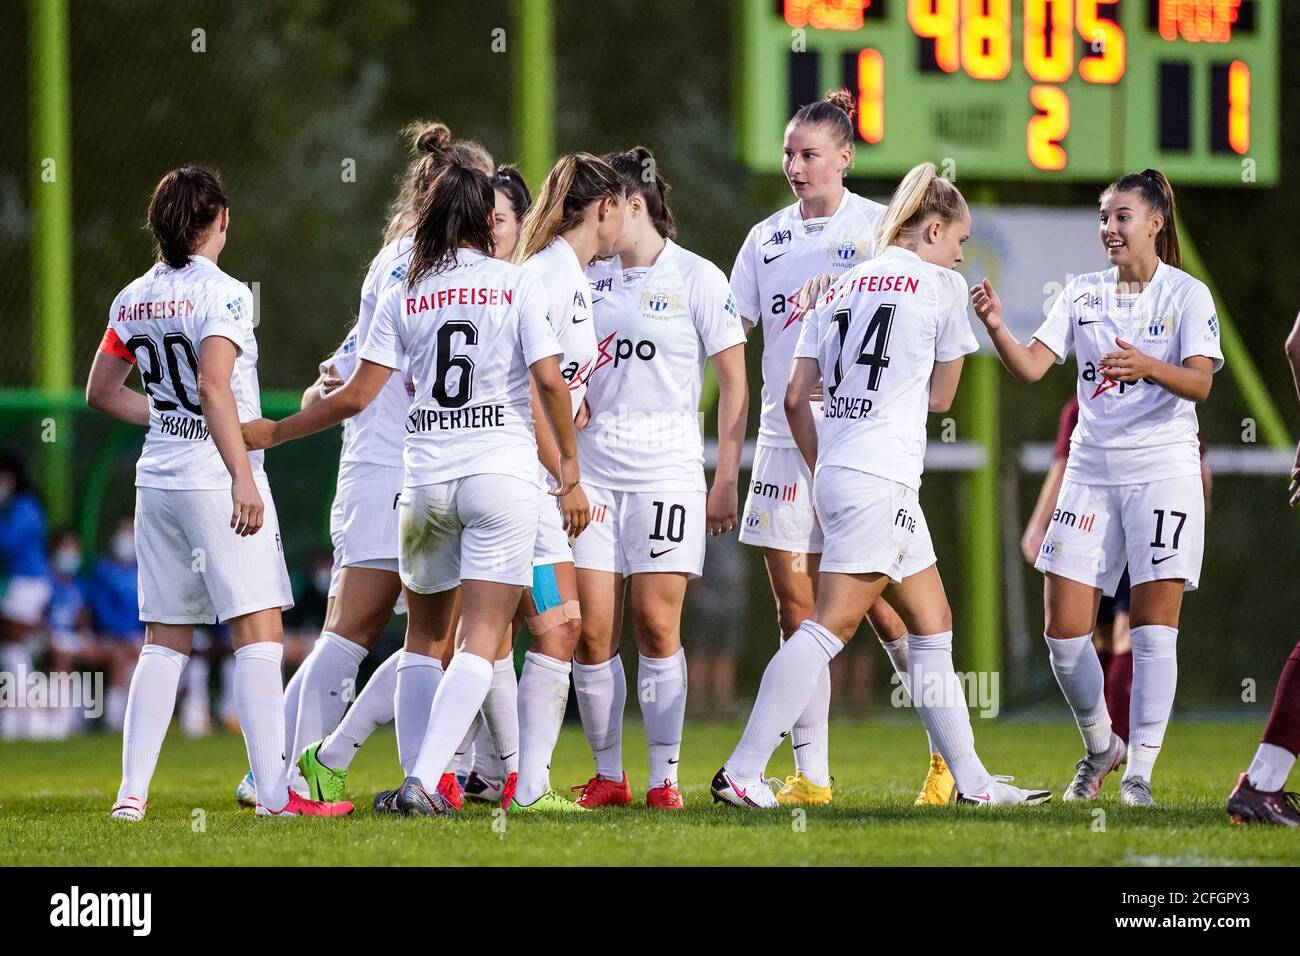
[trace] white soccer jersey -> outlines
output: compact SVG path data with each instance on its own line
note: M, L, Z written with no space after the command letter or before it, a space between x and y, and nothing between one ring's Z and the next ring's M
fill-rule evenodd
M150 404L150 420L144 446L136 468L136 486L169 489L229 489L232 480L209 433L203 416L197 384L201 340L214 335L230 339L239 350L232 372L231 385L241 423L262 417L256 367L258 349L253 330L253 298L250 290L204 257L196 256L181 270L160 262L127 286L114 300L101 350L137 364ZM263 478L263 451L249 453L254 477Z
M409 388L408 376L403 373L393 375L372 403L361 412L343 422L343 439L340 461L344 463L363 463L402 467L404 424L413 393ZM357 350L366 341L378 300L387 289L402 282L409 266L413 237L403 237L385 246L373 259L363 283L357 322L331 358L322 364L322 371L332 363L343 380L349 379L357 366Z
M1217 317L1210 293L1201 281L1160 261L1150 282L1136 298L1116 296L1117 268L1073 278L1058 297L1048 317L1034 336L1055 353L1059 365L1074 349L1078 365L1079 420L1073 433L1065 478L1083 484L1133 484L1201 473L1196 404L1150 382L1118 383L1105 380L1098 369L1102 355L1120 350L1117 337L1165 363L1180 366L1186 358L1198 355L1212 359L1214 372L1223 366Z
M575 416L584 399L596 356L596 342L586 277L575 252L566 240L558 237L524 263L522 267L539 278L548 296L550 319L561 349L561 370L569 388Z
M599 352L586 395L592 419L578 435L584 480L611 490L705 490L704 465L699 406L705 358L745 341L744 331L724 274L714 264L668 240L651 268L625 271L617 257L588 268Z
M919 491L924 458L930 382L935 363L955 360L978 349L966 312L966 286L959 273L924 261L916 253L892 245L873 259L846 273L805 318L794 357L817 358L823 379L825 415L818 428L819 444L817 466L838 465L892 480Z
M798 201L753 226L737 256L731 275L731 287L740 313L745 319L762 325L763 340L761 410L758 444L779 447L794 447L783 404L803 314L790 302L810 277L827 272L835 276L875 255L875 233L886 207L845 190L839 208L829 218L801 219Z
M456 264L422 278L413 288L404 282L387 290L379 301L369 333L359 357L396 370L408 365L416 394L406 417L404 455L407 486L430 485L474 474L505 474L536 482L536 450L531 413L529 365L560 350L547 316L546 295L535 277L515 266L468 249L460 249Z

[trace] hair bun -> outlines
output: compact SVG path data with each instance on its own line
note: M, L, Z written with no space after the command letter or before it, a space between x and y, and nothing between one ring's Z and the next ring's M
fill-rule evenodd
M415 124L409 128L413 148L417 153L435 154L443 152L449 147L452 141L452 135L449 127L439 121L425 124Z
M841 88L826 92L825 101L846 114L852 120L856 112L856 103L848 88Z

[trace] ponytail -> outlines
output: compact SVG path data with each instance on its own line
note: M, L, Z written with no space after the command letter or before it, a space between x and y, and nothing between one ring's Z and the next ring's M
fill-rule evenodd
M1125 174L1112 183L1102 194L1102 199L1112 192L1131 191L1137 192L1152 211L1164 218L1163 226L1155 238L1156 253L1160 260L1177 269L1182 269L1182 258L1176 223L1176 203L1173 189L1167 178L1156 169L1148 168L1139 173Z
M624 187L617 173L604 161L588 153L572 153L561 157L546 177L536 200L527 213L514 258L520 264L545 248L558 236L579 224L586 210L591 204L607 198L616 199L624 195Z
M946 178L938 176L934 164L928 162L919 165L910 170L896 188L880 224L876 238L877 251L882 251L890 245L914 246L917 241L920 228L931 215L937 215L944 224L951 223L968 213L968 207L959 190Z
M405 126L400 135L414 155L402 178L401 186L389 209L389 215L383 238L386 245L414 231L420 207L437 174L452 161L481 170L487 176L493 175L493 159L485 148L473 141L454 141L450 129L442 122L417 121Z
M494 248L491 221L496 199L488 176L475 166L453 161L438 172L426 194L419 209L415 229L411 263L406 275L408 289L429 273L436 273L455 263L458 248L468 246L490 256Z
M642 198L651 221L659 235L666 239L676 238L677 230L673 215L667 203L667 196L672 186L660 177L656 161L650 150L642 145L623 152L607 154L603 158L618 175L623 185L626 196L638 195Z
M195 246L229 203L219 176L211 170L197 166L184 166L166 174L156 187L149 203L147 215L148 226L154 237L156 259L178 269L188 265Z
M854 139L854 130L853 119L856 113L856 105L852 95L847 89L842 88L828 91L824 99L801 107L790 120L788 127L804 123L819 125L824 124L828 126L837 148L841 149L852 146Z

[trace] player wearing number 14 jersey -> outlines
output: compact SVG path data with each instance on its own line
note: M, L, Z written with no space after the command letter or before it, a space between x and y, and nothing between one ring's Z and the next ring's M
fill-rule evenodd
M877 240L883 252L842 276L804 319L784 403L795 442L814 475L815 506L825 535L815 607L769 663L743 737L710 786L715 800L741 807L773 807L778 798L761 779L768 759L815 692L822 671L852 637L863 615L887 588L908 630L906 681L913 704L955 778L961 803L1014 805L1046 802L1051 793L1019 789L989 774L977 755L966 699L952 665L952 620L918 494L924 459L927 411L947 411L957 388L964 356L978 347L966 317L966 290L960 276L953 271L970 230L970 215L962 195L927 163L912 170L899 186L883 218ZM816 423L806 397L819 376L825 385L825 418Z
M351 812L351 804L308 801L289 790L284 763L285 729L281 708L281 610L293 605L276 513L259 452L245 452L239 423L260 417L252 295L216 265L229 228L229 205L219 179L206 169L185 166L166 175L157 188L149 208L149 223L157 241L159 262L118 294L87 386L88 403L122 420L149 427L137 468L136 527L140 619L146 623L146 643L132 679L124 731L123 778L112 817L136 822L145 816L150 781L174 706L177 686L191 648L194 624L228 623L235 648L235 701L254 779L258 815L338 815ZM132 366L138 367L148 398L123 386Z

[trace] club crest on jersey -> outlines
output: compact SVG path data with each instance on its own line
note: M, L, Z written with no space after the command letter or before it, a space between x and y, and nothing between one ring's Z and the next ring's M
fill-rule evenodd
M790 229L776 230L769 238L762 243L762 245L769 245L780 246L792 240L792 234Z
M849 240L845 240L837 243L828 243L826 248L829 260L833 263L840 265L852 264L865 260L867 256L867 242L859 243Z
M681 311L682 307L681 295L676 294L667 294L663 292L657 292L646 291L641 294L640 305L641 311L654 318L666 317L667 313Z
M1174 314L1169 314L1162 316L1152 316L1147 323L1143 331L1142 341L1146 343L1161 343L1166 342L1175 335L1178 323L1178 317Z

